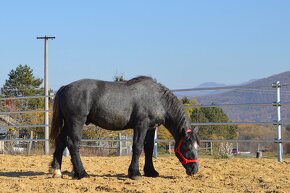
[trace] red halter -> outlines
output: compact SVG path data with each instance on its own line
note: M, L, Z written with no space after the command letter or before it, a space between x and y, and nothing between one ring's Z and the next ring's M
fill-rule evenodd
M184 164L192 163L196 163L199 161L196 159L189 159L185 158L185 156L181 153L180 148L182 144L183 140L182 138L181 138L178 145L176 149L174 149L174 152L178 154L179 155L181 159L181 163ZM193 132L189 129L186 130L187 133L191 132Z

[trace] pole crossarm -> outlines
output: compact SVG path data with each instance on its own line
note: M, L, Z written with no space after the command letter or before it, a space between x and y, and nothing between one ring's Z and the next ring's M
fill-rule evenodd
M40 36L42 37L37 37L37 39L53 39L51 40L55 39L55 36Z

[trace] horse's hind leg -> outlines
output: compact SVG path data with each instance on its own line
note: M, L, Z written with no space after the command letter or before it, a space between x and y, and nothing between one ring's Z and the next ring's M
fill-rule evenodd
M53 155L53 159L51 163L51 169L52 169L51 173L53 173L53 177L57 178L62 176L61 171L62 158L63 152L66 146L67 137L65 132L65 128L62 128L61 132L60 133L55 142L55 151Z
M145 159L144 171L144 175L148 177L158 177L159 175L159 174L154 168L152 158L154 146L154 140L155 130L157 129L149 129L147 132L145 139L144 145Z
M83 166L82 162L80 158L80 152L79 154L80 145L82 134L81 130L84 123L85 122L79 122L81 123L77 123L73 124L68 135L68 138L67 145L71 155L71 159L73 166L74 174L74 178L79 179L84 178L82 177L87 177L88 175L85 170Z

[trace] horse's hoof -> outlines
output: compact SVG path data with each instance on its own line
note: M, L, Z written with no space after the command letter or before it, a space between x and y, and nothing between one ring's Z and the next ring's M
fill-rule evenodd
M141 179L141 172L140 174L139 170L130 170L129 168L128 172L128 176L130 179L137 180Z
M142 177L138 175L139 176L131 176L130 179L135 180L141 180L142 178Z
M73 177L75 179L81 180L80 179L89 177L89 176L86 171L83 171L79 174L78 175L75 171Z
M61 170L59 169L55 169L53 172L53 176L51 177L56 178L61 178L62 176Z
M154 177L152 178L159 177L159 173L156 171L153 171L149 172L144 172L144 176L149 177Z
M49 173L52 174L54 173L54 170L51 166L48 170Z

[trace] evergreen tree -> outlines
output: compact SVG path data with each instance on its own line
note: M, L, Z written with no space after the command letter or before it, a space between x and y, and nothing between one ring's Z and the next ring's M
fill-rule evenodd
M1 92L5 97L10 97L29 96L44 95L43 89L41 89L41 85L44 80L37 78L33 75L33 70L27 65L21 65L21 64L17 66L15 70L11 70L7 77L10 77L6 80ZM5 111L14 111L35 110L39 110L37 109L43 110L44 106L44 99L42 98L22 99L20 98L16 100L6 100ZM17 113L9 115L14 119L20 124L41 124L43 121L43 113ZM42 137L44 133L43 132L43 128L31 128L38 137Z
M21 64L17 66L15 70L11 70L9 74L8 73L9 78L5 82L4 86L1 90L2 95L6 96L7 97L30 96L43 95L44 93L42 88L41 90L41 85L43 81L42 79L38 78L36 78L33 74L33 70L27 65L21 65ZM14 101L14 106L23 110L26 109L35 109L42 108L44 107L44 103L43 98L38 98L40 99L28 99L27 101L27 105L24 107L23 105L21 106Z
M8 76L9 76L9 78L5 83L2 89L2 93L6 96L30 96L39 94L43 94L43 92L40 88L41 83L42 84L43 80L35 77L34 78L33 71L28 65L20 65L22 64L18 65L16 69L11 71Z

